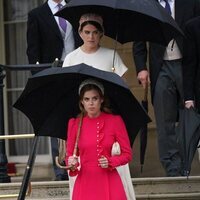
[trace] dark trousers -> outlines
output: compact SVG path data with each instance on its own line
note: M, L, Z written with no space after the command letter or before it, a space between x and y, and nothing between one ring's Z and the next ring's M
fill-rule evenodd
M64 169L62 169L56 166L55 159L55 157L59 155L58 146L58 139L56 138L51 137L51 148L52 154L53 166L54 172L56 177L63 180L68 180L68 175L66 170Z
M159 74L155 89L154 100L153 104L154 108L155 115L157 128L158 138L159 157L162 164L166 172L166 176L176 176L180 175L181 171L181 160L176 139L175 127L178 120L179 111L182 105L183 96L182 79L182 71L181 60L175 60L173 61L165 61Z

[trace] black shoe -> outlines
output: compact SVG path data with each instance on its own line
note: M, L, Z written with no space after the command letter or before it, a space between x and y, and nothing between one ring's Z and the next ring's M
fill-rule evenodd
M184 170L181 171L181 176L183 176L188 177L190 173L190 171Z
M167 172L167 177L174 177L181 176L180 171L176 169L172 169Z

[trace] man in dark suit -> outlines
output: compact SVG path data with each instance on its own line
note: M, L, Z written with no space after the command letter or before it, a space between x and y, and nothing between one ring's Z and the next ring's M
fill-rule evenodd
M183 55L184 55L183 60L183 81L184 97L185 107L188 108L192 107L197 109L198 113L200 113L200 16L197 17L192 19L188 21L185 27L185 33L186 39L184 44L184 48ZM200 156L200 149L198 148L199 158Z
M67 3L63 0L49 0L41 6L30 11L28 15L27 32L27 51L28 59L30 64L35 64L36 62L43 63L50 63L54 62L56 58L63 61L66 55L80 45L80 39L77 32L72 30L72 27L70 23L66 21L67 25L66 31L65 33L59 25L59 18L53 15L59 10L58 5L59 3L63 6Z
M166 47L153 43L149 43L149 73L146 66L148 49L145 42L133 42L133 54L137 72L137 77L143 86L143 87L151 81L151 93L157 127L158 139L159 157L167 176L174 176L185 175L181 168L181 160L177 145L175 131L176 121L177 123L179 109L182 103L183 96L182 79L182 67L183 45L183 37L180 36L172 40ZM200 14L200 4L199 0L160 0L158 1L164 8L168 4L170 13L183 31L184 29L185 23L190 19Z
M42 5L30 11L28 15L27 30L27 51L28 59L30 64L35 64L36 62L43 63L50 63L54 62L56 58L59 60L63 61L66 55L80 45L80 41L78 34L72 28L71 24L67 21L54 16L55 13L67 3L63 0L49 0ZM56 180L67 180L67 173L62 169L58 168L55 164L55 158L58 154L58 142L56 138L51 138L51 146L52 150L53 164ZM63 20L61 25L60 20ZM35 71L32 72L34 75Z
M184 96L185 106L188 108L192 107L196 107L199 113L200 113L200 16L197 17L192 19L188 21L185 27L185 34L186 38L184 47L183 68L183 80Z

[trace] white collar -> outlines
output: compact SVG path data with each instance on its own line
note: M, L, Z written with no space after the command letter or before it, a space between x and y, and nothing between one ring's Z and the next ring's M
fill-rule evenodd
M168 0L169 3L174 3L175 0ZM158 0L159 3L164 2L164 0Z
M57 8L58 3L56 3L56 2L52 0L48 0L48 4L51 9L53 9ZM67 3L63 0L58 4L62 4L64 7L66 4Z

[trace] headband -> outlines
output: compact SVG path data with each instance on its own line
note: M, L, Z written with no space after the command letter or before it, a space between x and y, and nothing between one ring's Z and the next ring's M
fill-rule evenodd
M83 87L90 84L90 85L94 85L98 87L101 91L104 96L104 88L102 84L96 80L92 79L87 79L81 83L79 87L79 92L78 90L80 96L80 93Z
M83 23L87 21L94 21L98 23L102 28L104 31L103 24L103 20L101 16L97 14L93 13L89 13L85 14L80 17L79 24L79 31L82 24Z

